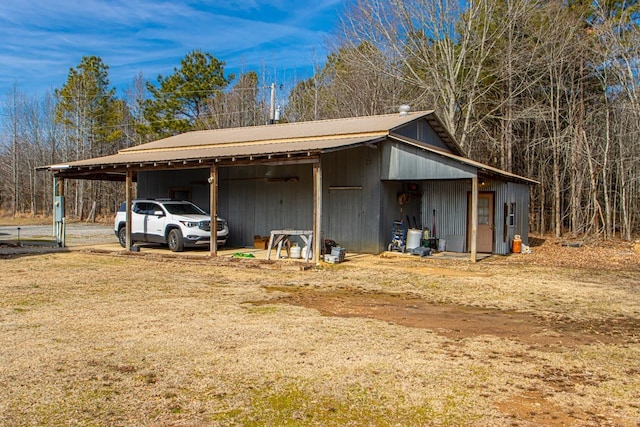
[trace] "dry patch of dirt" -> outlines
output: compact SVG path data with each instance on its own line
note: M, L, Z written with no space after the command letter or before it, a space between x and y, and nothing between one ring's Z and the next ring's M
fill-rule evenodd
M272 291L284 292L288 295L256 303L257 304L270 304L276 301L281 303L298 305L318 310L322 315L345 317L360 317L377 319L399 325L432 330L448 338L459 339L488 335L537 345L570 347L594 343L621 344L638 341L640 334L640 319L628 318L610 319L606 321L576 322L568 320L544 321L532 314L519 312L448 304L435 304L422 299L379 293L366 293L354 291L326 291L280 288L266 288Z
M522 395L517 395L497 404L496 407L502 412L508 414L513 420L512 426L522 425L569 426L578 424L579 420L583 420L589 417L578 408L570 413L565 413L562 409L545 398L541 392L528 392Z

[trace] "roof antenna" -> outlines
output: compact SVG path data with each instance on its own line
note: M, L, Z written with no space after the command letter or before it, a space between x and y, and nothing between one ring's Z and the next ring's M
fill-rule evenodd
M399 114L400 116L404 116L408 115L411 107L409 105L405 104L399 106Z

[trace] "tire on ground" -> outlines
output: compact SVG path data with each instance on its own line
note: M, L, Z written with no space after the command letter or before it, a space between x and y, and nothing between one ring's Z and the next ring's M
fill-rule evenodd
M126 226L121 226L118 232L118 238L120 245L124 248L126 248ZM132 244L134 243L132 242L131 242Z
M179 252L183 251L184 247L184 243L182 234L180 230L176 228L170 230L168 235L167 242L170 250L174 252Z

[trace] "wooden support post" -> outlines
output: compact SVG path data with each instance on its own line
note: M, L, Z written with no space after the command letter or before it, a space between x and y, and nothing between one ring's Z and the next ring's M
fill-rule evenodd
M477 176L472 178L471 210L471 242L470 242L471 260L473 263L477 262L477 241L478 219L478 180Z
M210 257L217 257L217 218L218 196L218 169L217 165L213 164L210 170L210 176L209 180L210 186L210 213L211 217L210 234Z
M125 185L126 201L126 250L131 252L132 240L131 236L132 226L132 217L131 213L132 203L132 191L133 175L133 171L127 169Z
M321 250L323 243L321 232L322 214L322 170L320 157L313 165L314 198L313 237L312 235L313 249L313 259L316 263L316 264L320 262Z

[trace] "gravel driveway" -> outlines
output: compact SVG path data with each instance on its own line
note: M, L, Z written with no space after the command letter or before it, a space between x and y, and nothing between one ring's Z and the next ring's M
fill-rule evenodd
M66 244L70 246L90 245L117 242L111 225L107 225L90 223L68 223L66 227ZM24 244L37 242L47 246L55 244L55 238L52 225L26 225L18 227L14 226L0 226L0 242L16 243L19 241Z

